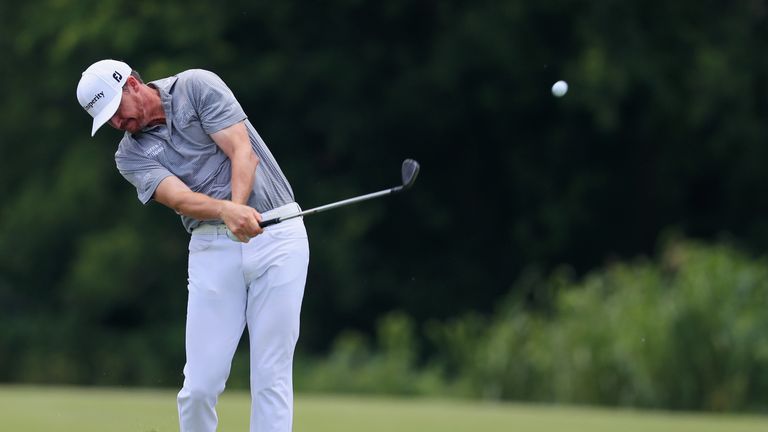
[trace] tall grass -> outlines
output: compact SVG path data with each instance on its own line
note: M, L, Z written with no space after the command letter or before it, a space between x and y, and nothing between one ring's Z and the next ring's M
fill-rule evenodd
M664 409L711 411L741 411L766 413L768 397L768 259L752 256L728 245L675 240L667 243L654 260L644 258L611 264L584 277L576 279L563 270L538 279L523 281L491 316L471 314L444 322L432 322L419 329L407 315L395 312L381 321L374 344L358 334L347 334L339 338L331 355L307 369L298 368L298 383L303 389L327 391L375 392L424 395L448 394L496 400L517 400ZM518 295L527 290L528 297Z

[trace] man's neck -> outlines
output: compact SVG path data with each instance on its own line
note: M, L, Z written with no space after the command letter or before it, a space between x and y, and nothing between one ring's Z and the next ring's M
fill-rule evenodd
M153 126L166 123L166 116L163 108L162 99L159 90L153 85L148 85L148 88L152 91L149 93L150 119L148 126Z

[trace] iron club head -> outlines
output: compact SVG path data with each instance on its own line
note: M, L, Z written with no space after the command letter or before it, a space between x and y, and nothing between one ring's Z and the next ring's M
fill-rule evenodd
M403 161L401 170L402 176L403 189L407 189L411 187L415 181L417 176L419 172L420 166L418 162L412 159L407 159Z

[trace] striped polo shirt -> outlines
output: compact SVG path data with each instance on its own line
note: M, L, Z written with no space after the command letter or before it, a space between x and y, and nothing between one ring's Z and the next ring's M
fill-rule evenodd
M242 121L246 125L253 149L260 160L248 204L261 213L294 201L293 193L289 183L268 148L248 119L232 92L222 80L212 72L197 69L182 72L177 75L147 83L159 91L167 123L146 128L134 135L126 132L119 145L115 159L119 172L136 188L139 200L145 204L151 200L160 182L168 176L176 176L192 190L217 199L231 199L231 161L215 143L209 135ZM181 214L182 223L189 233L203 222ZM204 221L217 223L222 221Z

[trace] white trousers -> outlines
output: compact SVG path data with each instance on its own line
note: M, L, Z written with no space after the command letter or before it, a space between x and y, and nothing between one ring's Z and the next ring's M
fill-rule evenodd
M245 244L231 241L222 230L200 234L193 232L189 247L189 291L186 330L186 364L184 368L184 385L177 397L181 432L215 431L218 421L215 406L229 376L232 358L247 324L250 346L251 432L289 432L292 428L293 405L292 367L294 350L299 334L299 319L309 259L307 234L301 219L297 218L266 228L263 233Z

